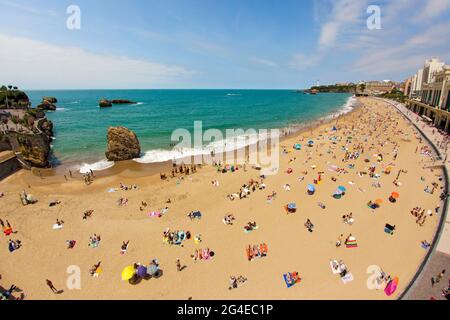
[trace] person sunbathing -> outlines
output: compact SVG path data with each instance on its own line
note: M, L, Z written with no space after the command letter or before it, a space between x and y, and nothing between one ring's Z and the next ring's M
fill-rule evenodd
M2 226L3 232L5 236L8 236L14 233L16 233L18 232L14 232L12 227L8 220L6 220L6 224L1 218L0 221L0 225Z
M8 248L10 252L11 253L21 248L22 245L20 240L16 240L14 241L10 239L8 243Z
M49 207L53 207L59 204L61 204L61 201L57 200L55 201L53 201L49 203Z
M89 211L85 211L83 215L83 220L87 220L87 219L92 217L92 215L94 212L94 210L87 210Z
M124 241L121 247L121 249L120 254L124 255L127 251L130 241L129 240L126 242Z
M306 223L304 224L307 229L309 232L313 232L314 228L314 226L310 220L311 219L307 219Z
M67 240L66 242L68 250L69 249L73 249L75 247L76 243L76 241L74 240Z
M225 224L226 225L233 225L234 221L235 221L235 217L232 215L228 215L224 217L223 221Z
M94 277L97 273L98 276L97 272L100 267L101 263L102 262L98 262L98 263L91 267L90 271L89 272L90 276Z
M244 225L244 229L248 232L250 232L257 229L258 228L256 222L249 222L245 227Z

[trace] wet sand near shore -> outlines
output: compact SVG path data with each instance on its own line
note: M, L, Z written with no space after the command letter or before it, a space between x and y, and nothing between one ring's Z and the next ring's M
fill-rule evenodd
M92 185L86 186L81 178L66 180L61 176L38 177L27 171L21 171L0 182L0 191L6 194L1 200L0 219L9 220L18 233L9 238L22 240L23 247L12 253L8 252L8 237L0 236L0 271L3 288L13 283L23 289L27 299L186 299L190 297L197 299L395 299L409 283L427 252L421 246L421 241L433 239L439 219L436 215L430 216L421 228L409 211L417 206L432 212L439 202L440 189L431 194L423 191L434 182L442 186L440 169L431 170L426 167L432 164L431 158L420 154L421 144L414 130L392 107L374 99L362 98L362 107L339 120L336 133L331 131L333 124L328 123L313 130L292 135L281 142L289 153L280 153L280 169L277 175L268 177L264 182L268 188L250 194L246 199L230 201L226 196L236 192L251 179L259 180L259 172L248 167L233 173L219 174L214 167L204 166L193 175L161 181L158 174L164 168L170 177L170 163L149 169L139 163L130 167L125 162L112 167L114 174L98 173ZM164 273L162 277L143 281L135 286L120 279L123 268L136 262L146 264L156 257ZM382 290L369 290L367 267L378 265L388 274L400 279L398 291L388 298ZM183 247L163 244L162 233L167 228L174 230L189 230L192 235L201 234L203 242L197 246L192 239L185 242ZM332 273L329 263L330 259L343 260L355 279L344 285L339 276ZM81 290L67 290L67 268L73 264L81 268ZM269 248L268 256L248 262L245 251L247 246L266 242ZM216 253L212 260L194 262L189 256L200 248L209 248ZM357 238L358 248L335 247L335 241L341 233L346 237L350 234ZM345 145L351 151L360 142L366 151L356 160L342 161L346 152L341 149ZM381 188L371 186L377 180L358 175L358 171L367 171L371 163L376 164ZM245 285L235 290L228 290L228 280L231 275L242 275L249 279ZM283 274L298 271L303 281L287 290ZM40 201L36 204L23 207L18 194L24 189ZM306 195L307 186L323 171L322 182L313 196ZM127 185L136 184L139 190L107 192L110 188L118 188L121 182ZM97 279L89 276L89 269L101 260L102 272ZM346 196L339 200L333 198L332 194L340 184L347 188ZM150 218L146 213L166 207L170 210L161 218ZM100 247L93 249L88 246L89 238L94 234L101 235ZM46 286L45 279L49 279L65 293L56 296ZM299 211L288 216L283 207L290 202L296 202ZM248 234L242 229L249 221L256 221L260 228ZM202 220L190 221L185 214L198 210L203 213ZM225 226L221 219L229 213L237 217L233 226ZM342 223L342 216L351 213L356 221L352 226ZM367 203L380 198L384 200L379 209L369 209ZM63 230L51 230L57 218L65 221ZM384 233L385 223L397 226L394 235ZM122 242L127 240L131 242L125 256L119 253ZM408 172L400 175L401 187L392 184L400 168ZM314 232L309 233L303 225L309 218L315 226ZM387 201L394 190L401 195L396 204ZM83 211L94 209L93 217L83 221ZM68 251L65 240L77 240L75 248ZM180 273L175 266L177 257L186 268ZM126 206L117 206L117 200L121 197L129 199ZM349 173L339 173L329 170L334 165L344 169ZM278 196L269 203L266 197L275 190ZM390 164L393 169L389 176L381 172ZM139 209L142 200L149 205L142 213ZM312 138L316 145L309 149L305 143ZM295 142L303 145L301 152L293 149ZM49 201L60 200L60 205L49 207ZM383 162L378 162L374 154L383 154ZM399 151L397 159L393 159L395 144ZM335 143L329 139L334 136L344 139ZM220 187L214 187L210 181L220 181ZM290 184L291 191L283 190L284 184ZM326 205L324 210L317 206L318 201ZM351 143L346 143L347 136L352 136ZM288 168L294 169L292 174L285 173ZM170 197L172 204L165 204ZM354 169L347 168L354 163Z

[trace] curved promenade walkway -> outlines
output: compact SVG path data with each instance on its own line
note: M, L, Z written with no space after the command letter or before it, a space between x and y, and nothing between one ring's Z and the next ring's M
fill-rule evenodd
M441 293L442 289L449 286L450 264L450 218L448 214L448 197L441 203L441 220L434 240L433 245L423 263L419 268L415 277L400 298L406 300L427 300L432 299L441 300L445 300ZM436 165L443 165L445 173L447 184L449 183L449 178L448 174L450 167L450 162L448 156L450 152L445 146L442 148L437 147L440 141L447 139L433 127L424 123L419 116L408 109L402 104L382 99L386 102L390 104L394 107L408 119L428 141L438 154L441 160L436 161ZM446 268L446 272L441 282L432 286L431 278L436 278L439 273ZM448 194L448 185L446 191Z

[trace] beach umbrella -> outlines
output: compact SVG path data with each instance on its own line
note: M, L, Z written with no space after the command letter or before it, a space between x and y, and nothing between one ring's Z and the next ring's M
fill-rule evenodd
M122 272L122 279L123 281L127 281L134 277L135 271L134 266L129 266L125 268L124 268Z
M338 190L342 191L342 193L345 193L346 192L346 188L344 186L340 186L339 185Z
M293 147L297 150L301 150L302 147L301 144L297 144Z
M386 295L389 296L393 295L397 289L399 281L399 278L397 277L395 278L389 282L384 291L385 291Z
M308 145L312 146L313 144L314 146L314 141L313 140L309 140L308 143Z
M399 194L398 192L393 192L391 195L392 198L394 199L398 199L400 195Z
M147 276L147 267L140 265L142 266L139 266L136 273L139 277L143 278Z
M287 206L289 210L296 210L297 209L297 205L294 203L289 203L291 204L287 204L289 205Z
M308 184L307 188L309 192L315 192L315 186L311 184Z

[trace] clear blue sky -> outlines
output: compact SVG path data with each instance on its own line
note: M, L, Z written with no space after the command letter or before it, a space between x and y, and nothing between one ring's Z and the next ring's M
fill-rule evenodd
M382 0L377 2L381 9L381 30L369 30L366 25L368 6L374 2L366 0L318 0L314 1L286 0L281 1L261 0L220 1L210 0L93 1L37 0L0 0L0 83L11 83L27 89L54 88L305 88L318 81L325 83L379 79L402 80L416 71L425 59L435 55L450 64L450 0ZM67 6L77 4L81 10L81 30L72 31L66 28Z

